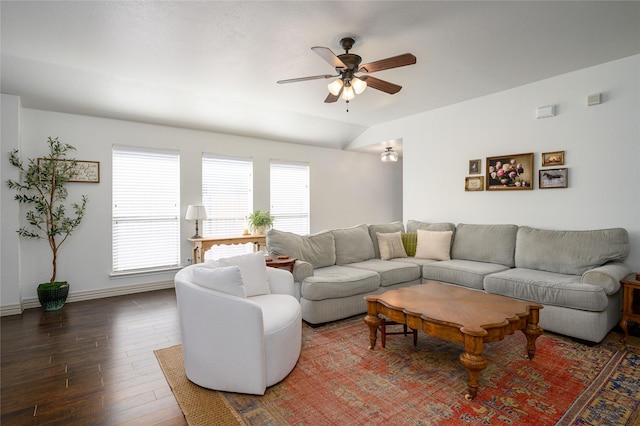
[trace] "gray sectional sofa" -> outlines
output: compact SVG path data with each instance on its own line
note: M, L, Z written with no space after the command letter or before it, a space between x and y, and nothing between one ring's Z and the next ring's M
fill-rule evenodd
M524 226L433 223L408 220L406 228L402 222L374 225L361 225L303 236L272 229L266 233L267 249L271 255L286 255L297 258L293 271L296 296L301 303L303 319L310 324L319 324L367 312L364 296L402 287L434 280L543 304L539 325L544 329L587 341L598 342L617 324L621 315L621 293L619 280L632 271L623 262L629 251L628 232L622 228L582 231L541 230ZM389 256L386 239L394 233L400 233L404 244L403 253ZM448 245L434 256L426 245L426 235L438 236L440 243ZM421 236L416 255L406 256L414 253L417 236ZM385 245L379 245L377 234L383 234ZM383 247L385 260L380 259Z

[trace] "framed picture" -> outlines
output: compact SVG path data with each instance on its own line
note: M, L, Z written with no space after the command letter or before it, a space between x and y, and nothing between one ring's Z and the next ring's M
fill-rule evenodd
M469 174L480 174L481 172L481 159L477 159L475 160L470 160L469 163Z
M520 154L504 155L486 158L486 174L487 190L532 190L533 186L534 172L533 167L534 153L528 153L524 154Z
M74 179L70 179L69 182L96 183L100 183L100 163L97 161L91 161L75 160L76 164L76 169L77 173ZM38 164L39 164L46 159L38 158ZM70 160L57 160L60 161L72 161Z
M556 188L568 188L568 168L558 168L556 169L547 169L539 170L539 189Z
M564 165L564 151L558 151L552 152L542 153L542 167Z
M466 177L465 180L465 191L483 191L484 189L484 177L482 176L475 176L471 177Z

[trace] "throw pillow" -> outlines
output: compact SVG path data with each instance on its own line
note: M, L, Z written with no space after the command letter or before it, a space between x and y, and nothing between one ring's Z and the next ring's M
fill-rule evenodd
M417 244L415 257L420 258L436 260L450 260L450 250L451 240L453 232L451 231L430 231L419 229L417 231Z
M239 266L247 297L260 295L271 294L267 276L266 264L263 252L259 251L254 253L227 258L219 259L217 263L221 266Z
M244 298L246 298L246 294L239 266L230 266L228 267L220 267L216 268L206 267L197 267L193 269L193 281L196 285L213 290L222 292Z
M405 258L407 255L402 242L401 231L388 233L376 233L381 260L387 260L395 258Z
M402 242L407 256L414 257L416 253L417 239L417 232L407 232L401 234Z

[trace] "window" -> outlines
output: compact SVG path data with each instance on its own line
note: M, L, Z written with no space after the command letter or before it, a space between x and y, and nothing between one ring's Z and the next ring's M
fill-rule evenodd
M175 267L179 266L180 252L179 236L180 180L179 152L175 151L147 150L135 148L113 147L112 198L112 244L113 272L126 272Z
M214 156L205 154L202 159L202 201L207 211L208 219L203 222L203 236L228 236L241 235L246 225L246 217L252 210L253 188L252 174L253 164L251 159ZM233 256L253 251L253 243L242 245L230 245L214 246L206 254L206 259L214 259Z
M285 162L272 160L270 167L270 202L271 206L270 213L275 217L274 228L303 235L309 233L310 226L309 211L309 165L305 163Z

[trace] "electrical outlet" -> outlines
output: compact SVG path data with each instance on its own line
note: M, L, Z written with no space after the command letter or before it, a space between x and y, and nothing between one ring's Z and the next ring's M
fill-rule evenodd
M191 258L187 258L187 264L189 265L193 264L193 259Z

